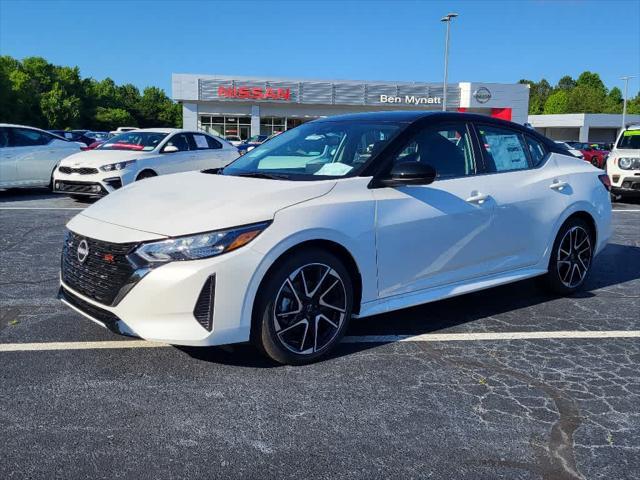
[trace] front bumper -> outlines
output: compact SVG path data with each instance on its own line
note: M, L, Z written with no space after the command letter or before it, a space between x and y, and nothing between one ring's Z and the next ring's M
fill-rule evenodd
M252 299L248 298L258 268L264 256L250 248L241 248L236 251L208 259L189 261L177 261L160 266L150 271L114 306L103 305L73 289L60 278L61 290L60 299L69 306L91 320L117 333L175 345L206 346L243 342L249 340ZM212 300L212 324L208 325L198 318L198 306L203 290L211 277L215 278L215 296Z
M103 172L87 175L75 173L66 174L56 170L53 180L53 193L99 197L104 196L120 188L124 185L133 181L133 175L126 171L119 174L112 172Z

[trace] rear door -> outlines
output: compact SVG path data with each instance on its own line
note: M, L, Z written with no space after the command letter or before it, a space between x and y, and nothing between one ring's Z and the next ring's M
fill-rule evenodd
M194 132L188 134L191 142L191 147L195 153L194 164L194 169L202 170L203 169L214 169L224 167L230 160L226 159L229 155L228 150L223 148L223 144L210 136Z
M492 265L491 272L499 272L528 267L539 262L544 253L556 222L568 205L571 188L567 178L560 173L554 160L542 142L538 141L534 136L506 127L480 123L475 126L483 163L482 184L495 203L494 228L496 232L495 239L498 249L502 254Z

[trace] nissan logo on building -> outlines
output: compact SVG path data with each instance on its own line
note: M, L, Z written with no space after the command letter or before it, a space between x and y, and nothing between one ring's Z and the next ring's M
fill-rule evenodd
M475 98L477 102L483 104L488 102L492 97L491 93L488 88L484 87L480 87L473 92L473 97Z
M89 250L88 245L86 240L81 240L83 241L80 241L77 247L77 258L80 263L84 263L84 262L88 256L89 252Z

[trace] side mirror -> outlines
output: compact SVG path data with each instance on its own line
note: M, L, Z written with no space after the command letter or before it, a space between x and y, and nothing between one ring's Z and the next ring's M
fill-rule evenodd
M169 145L165 146L162 153L174 153L179 151L179 150L176 146L172 145Z
M435 180L437 173L435 169L430 165L419 162L402 162L394 165L390 173L390 177L379 181L379 185L389 187L407 185L426 185L430 184Z

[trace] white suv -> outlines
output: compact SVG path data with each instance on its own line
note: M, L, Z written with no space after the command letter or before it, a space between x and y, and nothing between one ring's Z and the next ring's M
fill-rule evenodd
M634 125L627 128L621 132L607 160L606 166L606 170L611 182L611 186L612 197L617 200L623 197L636 196L640 196L640 125Z
M70 156L62 161L54 173L53 184L54 192L68 194L75 198L86 196L103 196L129 183L158 175L197 170L222 168L239 156L237 149L224 140L198 131L155 128L157 129L141 129L120 134L110 139L95 149Z

